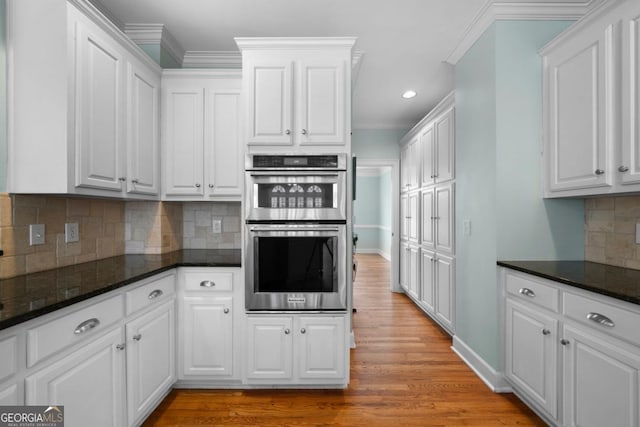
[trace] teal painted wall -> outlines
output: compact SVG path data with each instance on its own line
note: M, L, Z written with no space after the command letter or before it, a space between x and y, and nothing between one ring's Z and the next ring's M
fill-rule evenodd
M181 68L181 64L180 64L164 49L160 45L154 44L140 44L139 47L157 63L163 68Z
M541 65L538 49L569 25L567 21L498 21L491 26L455 66L456 116L456 335L496 370L500 368L499 309L499 293L496 263L497 259L582 259L584 255L583 227L584 209L582 200L542 200L541 155L542 82ZM466 237L462 231L465 219L471 221L471 234Z
M352 152L354 156L364 159L399 159L400 148L398 144L400 140L409 129L354 129L352 132Z
M380 250L385 254L391 255L392 233L392 189L391 170L387 169L380 177L380 225L385 228L380 230L379 241Z
M357 198L354 204L354 211L355 219L354 228L359 238L357 245L357 250L376 250L390 257L391 249L391 219L392 215L391 194L391 174L389 170L378 176L357 176ZM364 226L376 226L376 228L361 228Z
M7 171L7 100L6 83L7 79L6 72L6 0L0 0L0 192L7 192L7 186L6 179Z

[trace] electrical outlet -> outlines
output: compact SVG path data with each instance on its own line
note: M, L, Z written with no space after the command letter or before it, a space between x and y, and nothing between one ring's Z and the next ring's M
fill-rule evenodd
M43 245L45 242L45 224L32 224L29 226L30 236L30 245Z
M215 234L220 234L222 231L222 221L223 220L214 218L212 221L212 226L214 235Z
M65 226L65 243L79 242L79 228L78 223L66 223Z

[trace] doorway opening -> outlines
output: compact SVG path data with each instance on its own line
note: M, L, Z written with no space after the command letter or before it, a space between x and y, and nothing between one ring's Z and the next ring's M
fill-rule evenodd
M394 291L400 291L399 278L399 164L398 159L362 159L358 158L356 172L356 198L353 211L353 228L358 238L356 246L356 253L375 253L390 261L389 277L390 289Z

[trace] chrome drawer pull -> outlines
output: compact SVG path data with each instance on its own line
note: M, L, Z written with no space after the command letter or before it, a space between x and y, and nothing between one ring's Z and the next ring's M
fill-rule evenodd
M200 285L202 287L210 288L215 286L216 285L215 282L209 280L205 280L201 282Z
M81 323L75 328L74 333L74 334L78 335L86 332L97 327L100 323L100 321L96 318L91 318Z
M603 315L598 313L591 312L587 314L586 318L599 324L604 326L614 328L615 324L611 319Z
M535 297L535 294L531 289L527 288L521 288L519 291L519 293L525 296L530 297Z
M155 289L157 290L153 290L148 296L148 299L152 300L163 295L163 291L159 289Z
M549 335L551 333L550 330L546 329L542 329L542 334L545 335Z

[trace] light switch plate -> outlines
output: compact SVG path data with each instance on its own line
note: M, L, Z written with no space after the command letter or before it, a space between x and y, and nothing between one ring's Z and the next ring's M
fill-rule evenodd
M43 245L45 242L45 224L32 224L28 227L30 232L29 236L30 242L29 240L30 245Z
M220 234L222 231L222 221L223 220L214 218L212 221L212 225L213 233L216 234Z
M65 226L65 243L79 242L79 227L78 223L66 223Z

